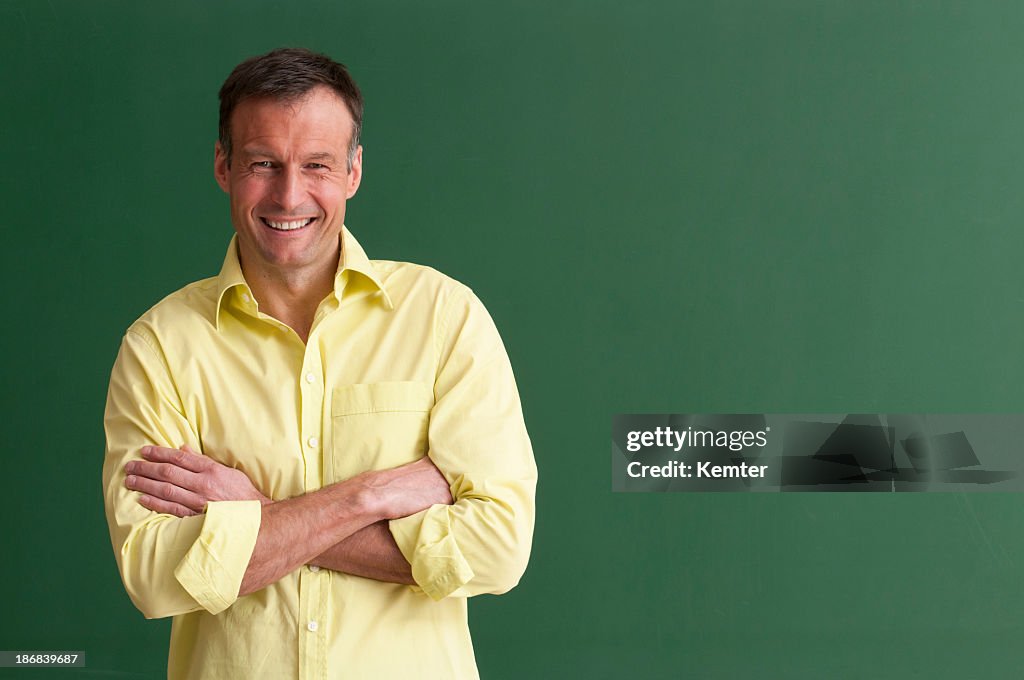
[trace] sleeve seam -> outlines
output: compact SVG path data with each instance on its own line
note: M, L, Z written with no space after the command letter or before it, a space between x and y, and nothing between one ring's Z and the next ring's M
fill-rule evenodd
M169 384L173 390L173 394L176 400L172 405L175 411L188 423L190 427L197 436L198 441L198 433L192 422L187 416L184 409L184 402L181 397L178 387L174 379L165 355L157 346L154 339L150 337L150 334L140 331L133 326L126 331L126 336L131 335L140 339L159 362L163 370Z
M434 365L435 381L441 367L441 356L450 323L451 310L457 299L466 297L469 288L461 284L457 284L458 288L448 297L443 306L440 317L440 326L435 328L434 339Z

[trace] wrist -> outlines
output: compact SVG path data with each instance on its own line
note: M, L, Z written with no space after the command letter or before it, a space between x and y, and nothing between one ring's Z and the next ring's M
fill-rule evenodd
M349 511L365 519L367 525L381 520L388 519L389 505L389 497L386 484L375 471L371 471L360 474L340 484L348 487L347 504Z

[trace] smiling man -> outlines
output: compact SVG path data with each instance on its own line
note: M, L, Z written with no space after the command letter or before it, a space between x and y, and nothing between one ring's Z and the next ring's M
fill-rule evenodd
M362 180L362 95L342 65L304 49L282 49L245 61L232 72L221 89L220 137L215 150L214 177L229 197L234 236L218 276L191 284L162 300L127 330L112 373L105 416L107 447L102 479L114 553L128 594L147 618L174 616L167 673L172 678L475 678L477 674L467 623L467 596L507 591L519 581L530 552L536 470L510 365L491 319L470 289L426 267L369 259L344 224L345 207Z

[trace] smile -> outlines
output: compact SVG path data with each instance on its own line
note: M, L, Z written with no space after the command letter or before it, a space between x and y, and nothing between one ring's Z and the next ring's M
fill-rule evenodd
M266 218L260 217L259 219L267 226L278 231L291 231L303 228L315 221L316 217L297 220L287 221L279 221L269 220Z

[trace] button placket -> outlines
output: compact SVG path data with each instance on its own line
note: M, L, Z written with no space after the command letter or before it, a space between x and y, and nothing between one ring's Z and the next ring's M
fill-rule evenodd
M298 374L298 385L301 401L301 424L302 428L300 433L303 457L305 461L305 487L307 492L321 488L323 484L323 462L321 452L321 434L323 430L323 417L324 393L321 376L322 370L315 342L309 342L306 346L303 364Z

